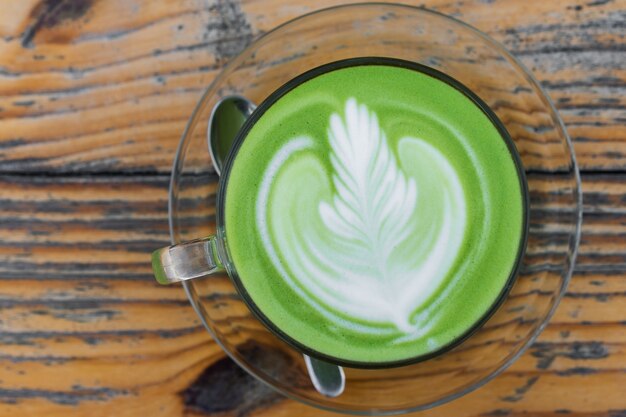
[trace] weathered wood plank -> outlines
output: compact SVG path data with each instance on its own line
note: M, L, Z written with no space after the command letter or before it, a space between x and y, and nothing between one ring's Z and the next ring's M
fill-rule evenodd
M218 381L203 380L200 387L196 378L207 370L221 369L223 354L202 328L179 287L161 287L153 283L146 259L153 248L167 243L166 210L167 176L72 176L42 177L4 176L0 178L0 200L6 209L0 227L0 307L2 311L0 354L0 416L13 410L9 403L58 416L74 409L85 415L104 415L112 410L150 410L154 406L156 415L204 415L208 414L241 415L241 401L218 401L224 390ZM581 413L605 412L620 407L621 397L611 396L598 402L599 394L624 381L626 357L625 306L626 285L622 279L626 265L606 260L607 256L626 257L626 245L621 224L626 217L620 201L626 190L626 176L601 174L584 176L586 214L597 216L585 225L581 251L583 271L575 275L559 310L539 340L509 371L484 388L439 410L454 415L479 415L505 409L511 415L526 412L550 414L565 404ZM243 374L240 375L256 397L254 404L247 403L250 412L271 415L318 415L316 411L280 398ZM191 385L208 397L210 402L181 394ZM548 184L537 183L537 189L549 190ZM582 382L587 386L583 396L578 388ZM228 373L237 372L231 363ZM155 404L143 406L148 399ZM535 381L524 391L529 380Z
M167 172L184 125L203 89L213 79L221 64L244 46L252 37L304 12L337 3L333 1L301 1L295 6L276 3L219 1L156 2L111 0L86 3L85 10L68 8L58 17L53 10L34 33L29 32L45 11L36 0L29 0L4 12L16 17L0 26L0 170L7 172L48 171L65 172ZM459 2L432 0L426 6L465 20L500 40L529 66L555 100L575 142L581 166L585 169L625 169L626 109L623 99L626 88L626 51L624 47L624 24L626 12L617 1L581 4L547 2L530 7L522 0L486 2L478 0Z

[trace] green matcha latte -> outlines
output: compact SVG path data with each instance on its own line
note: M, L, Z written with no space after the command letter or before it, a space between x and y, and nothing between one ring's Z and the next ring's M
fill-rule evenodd
M374 366L397 364L436 353L462 339L488 316L511 284L525 238L526 195L523 177L510 140L491 112L454 80L430 69L401 61L374 58L344 61L318 68L287 84L262 104L245 126L233 157L228 164L223 204L226 245L235 282L254 312L278 335L308 353L346 364Z

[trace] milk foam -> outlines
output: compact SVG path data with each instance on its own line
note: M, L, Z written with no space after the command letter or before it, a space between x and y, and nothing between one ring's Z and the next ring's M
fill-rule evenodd
M396 149L392 149L375 113L351 97L345 102L344 114L333 113L328 122L327 140L331 150L330 159L331 172L327 172L320 161L301 162L306 151L314 146L314 140L303 135L286 142L275 154L263 174L256 202L256 223L265 249L273 265L283 279L304 301L338 326L372 334L387 334L400 331L404 339L417 337L433 325L431 314L432 297L441 297L442 285L452 285L456 277L450 277L453 266L457 263L467 228L466 199L459 175L446 157L435 147L419 137L409 136L401 138ZM299 169L310 175L326 175L326 193L301 188L289 193L291 201L276 197L278 187L289 183L288 175ZM418 167L403 167L398 154L400 148L411 148ZM427 175L410 175L417 170ZM436 189L429 194L420 191Z

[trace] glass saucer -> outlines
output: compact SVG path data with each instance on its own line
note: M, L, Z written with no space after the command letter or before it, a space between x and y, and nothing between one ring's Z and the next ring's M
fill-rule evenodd
M250 312L226 274L184 282L184 287L191 302L207 329L230 357L249 373L284 395L319 408L351 414L393 414L427 409L463 395L481 386L511 365L537 337L555 310L571 276L579 239L581 216L580 181L570 140L553 105L531 74L499 44L483 33L459 21L425 9L389 4L356 4L325 9L295 19L262 36L228 64L208 88L191 116L181 140L173 167L169 200L170 231L173 243L215 234L215 212L218 177L212 167L207 142L207 124L213 107L222 96L239 94L258 104L287 81L312 68L343 59L368 56L383 56L417 62L448 74L469 88L491 107L508 130L520 155L527 178L530 197L528 246L515 284L496 312L477 332L450 351L425 361L397 368L369 370L346 368L346 391L336 399L321 396L312 386L301 354L268 331Z

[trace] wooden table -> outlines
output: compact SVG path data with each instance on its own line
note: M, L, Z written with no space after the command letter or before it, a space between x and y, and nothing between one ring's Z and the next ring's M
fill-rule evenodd
M229 0L0 0L0 416L319 416L327 414L278 396L246 375L224 355L201 326L180 287L161 288L152 281L148 253L168 242L166 210L169 172L180 133L201 93L223 64L255 36L297 15L337 3L333 1ZM554 318L534 346L505 373L473 393L421 416L626 416L626 0L429 0L417 3L465 20L501 41L533 71L557 104L574 142L583 177L585 222L576 273Z

